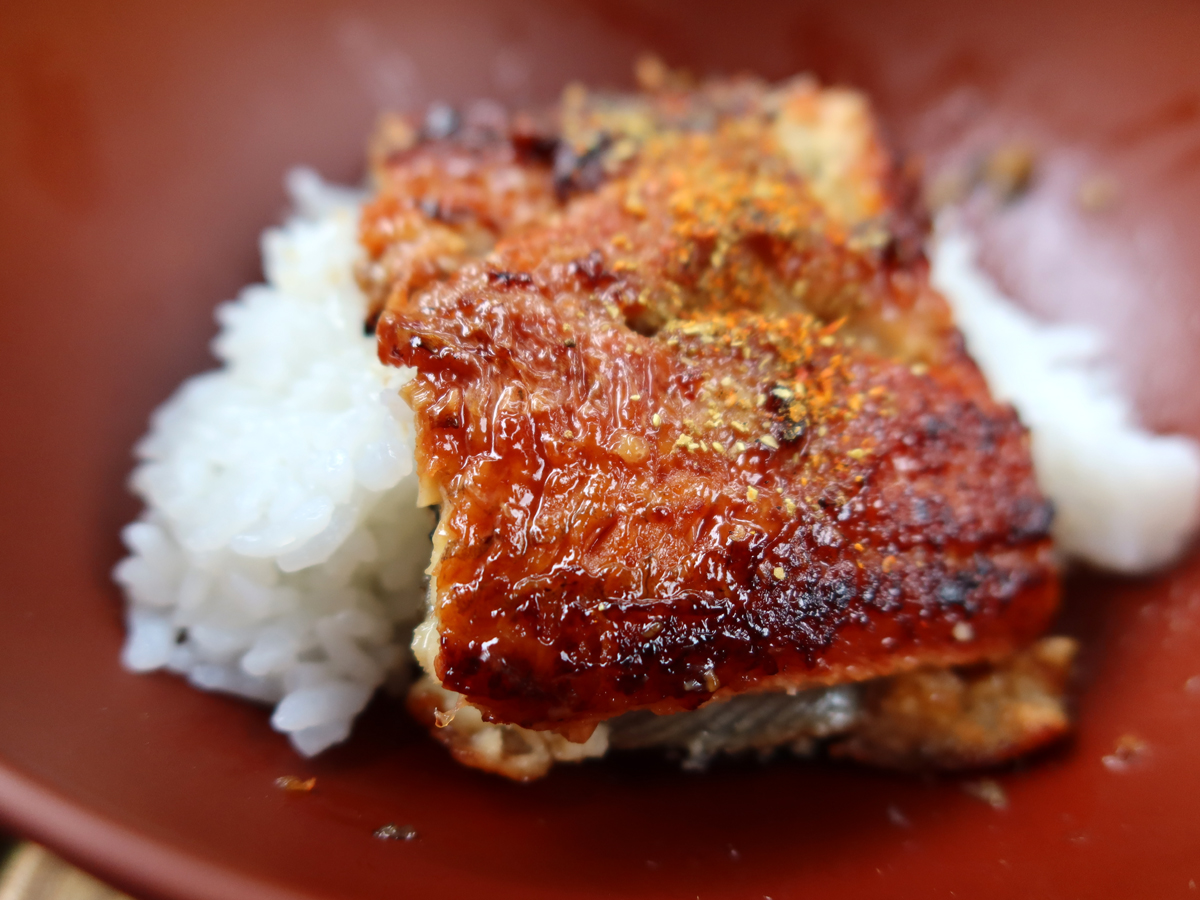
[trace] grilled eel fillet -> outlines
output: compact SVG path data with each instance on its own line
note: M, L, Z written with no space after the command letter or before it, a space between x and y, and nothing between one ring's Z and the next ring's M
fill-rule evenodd
M363 213L361 282L374 303L381 360L416 370L402 393L415 412L422 502L440 505L427 618L414 639L425 674L409 704L463 762L519 778L540 776L553 760L602 754L606 746L674 745L698 761L715 751L826 741L844 755L886 765L975 765L1022 753L1066 731L1062 686L1073 646L1062 638L1036 644L1056 612L1060 583L1048 531L1053 513L1034 480L1026 432L1010 407L994 402L928 276L923 228L862 96L800 79L774 87L742 78L689 88L670 83L637 95L604 95L570 86L555 111L514 117L482 105L460 120L442 108L420 129L400 118L386 122L371 150L378 193Z

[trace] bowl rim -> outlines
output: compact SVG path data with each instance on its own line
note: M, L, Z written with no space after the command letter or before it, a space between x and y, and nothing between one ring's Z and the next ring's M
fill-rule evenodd
M8 760L0 757L0 820L9 828L58 853L84 869L114 883L116 887L179 900L321 900L316 894L282 888L268 881L242 874L179 849L176 845L120 823L89 807L84 801L73 800L43 782L14 768Z

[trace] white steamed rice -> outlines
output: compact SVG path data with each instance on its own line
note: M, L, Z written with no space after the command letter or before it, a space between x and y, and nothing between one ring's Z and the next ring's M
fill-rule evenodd
M364 334L365 300L352 276L357 254L357 194L326 187L312 172L298 171L288 179L297 212L284 227L267 231L262 243L267 284L252 286L216 312L221 328L213 347L224 368L191 378L154 414L149 435L139 444L132 488L146 503L146 513L122 532L130 552L113 573L128 595L128 637L122 661L136 672L164 668L185 675L197 686L276 704L271 723L309 756L347 737L352 721L385 678L408 670L410 632L424 611L423 571L431 554L432 514L416 508L412 415L396 393L407 374L377 362L375 339Z
M1031 433L1032 454L1039 484L1055 505L1054 537L1061 552L1095 565L1131 574L1160 567L1176 557L1194 532L1200 512L1200 452L1195 441L1179 436L1161 436L1139 429L1129 404L1100 363L1103 346L1099 336L1083 326L1042 324L1007 298L976 264L974 243L967 232L943 218L932 253L932 282L949 300L969 351L985 376L994 397L1012 404Z
M262 244L267 284L251 286L216 313L221 327L213 348L224 367L189 379L154 415L148 435L138 446L132 485L147 511L122 533L130 552L113 573L128 597L124 665L135 671L170 669L204 689L228 692L275 705L271 723L308 756L344 739L374 690L386 681L403 681L410 667L409 636L424 612L423 571L430 557L432 514L416 507L411 414L396 393L409 373L383 366L376 358L375 339L362 331L367 302L353 278L359 194L328 186L302 169L288 177L296 213L282 228L267 230ZM1189 439L1153 436L1136 428L1126 404L1093 366L1097 343L1088 331L1041 325L1007 301L976 267L969 241L954 231L941 233L935 255L934 280L950 298L970 349L998 396L1014 403L1033 432L1033 452L1042 486L1057 506L1056 536L1065 552L1127 573L1161 565L1178 553L1196 525L1200 454Z

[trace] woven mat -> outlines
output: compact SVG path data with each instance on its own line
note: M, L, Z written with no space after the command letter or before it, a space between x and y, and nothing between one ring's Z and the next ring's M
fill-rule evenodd
M0 900L131 900L125 895L119 893L72 866L35 844L23 843L14 850L0 873Z

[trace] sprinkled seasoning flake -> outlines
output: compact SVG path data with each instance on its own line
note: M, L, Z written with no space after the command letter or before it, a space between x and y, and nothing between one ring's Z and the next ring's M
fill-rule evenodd
M275 780L275 786L285 791L295 793L310 793L316 786L318 780L314 777L304 779L294 776L289 775L280 777Z

